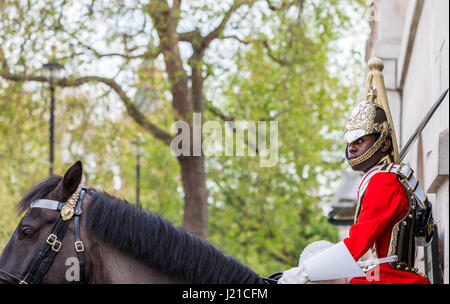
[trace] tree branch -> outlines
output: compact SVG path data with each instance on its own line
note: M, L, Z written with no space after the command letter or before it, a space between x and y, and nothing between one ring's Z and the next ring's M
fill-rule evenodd
M265 41L262 41L264 47L266 48L268 56L273 60L283 66L291 66L292 64L290 61L279 58L278 58L274 55L272 50L267 40L263 40Z
M151 17L160 39L160 48L161 52L164 56L167 74L172 86L171 88L172 96L172 105L175 110L181 117L186 118L193 109L193 103L188 84L188 79L187 74L183 67L183 64L179 50L178 45L179 36L176 30L179 16L178 9L176 14L169 6L166 0L152 0L147 8L147 12Z
M152 123L145 116L132 102L130 98L126 94L121 87L115 80L108 78L96 76L87 76L79 78L72 80L67 79L69 78L64 78L58 81L57 80L57 85L64 87L75 87L85 83L92 82L99 82L104 84L108 86L113 89L124 103L127 111L130 116L140 125L145 129L149 131L157 138L163 141L166 145L170 145L172 138L169 134Z
M271 0L266 0L266 2L268 6L269 9L273 11L287 10L287 9L296 4L292 1L282 1L281 5L282 6L278 7L272 4ZM301 3L305 0L300 0L300 4Z
M77 41L79 45L90 51L94 54L95 57L99 58L116 56L121 57L127 60L128 61L133 59L142 58L147 59L156 58L160 53L161 52L159 48L152 49L150 48L144 52L136 55L128 54L133 51L138 47L132 49L126 50L128 52L124 53L117 53L113 52L109 53L102 53L97 50L91 46L84 43L77 37L74 35L70 33L68 33L71 37Z
M224 114L217 108L213 106L211 102L208 102L207 105L207 110L211 112L213 115L218 116L221 120L226 122L230 122L234 123L236 121L234 117L231 117ZM256 153L256 155L259 155L259 150L256 144L253 143L248 140L248 138L244 141L246 142L248 147L254 149ZM234 127L232 127L233 131L233 133L236 133L236 128ZM265 140L265 135L264 138Z
M244 4L253 3L254 0L236 0L229 9L229 10L225 12L222 20L218 26L212 31L202 38L202 36L199 29L197 28L193 31L186 33L178 37L185 41L189 41L193 48L193 54L187 63L191 66L192 76L191 74L192 86L192 102L194 111L199 112L203 112L204 107L203 94L203 85L204 79L202 72L204 54L211 41L221 36L226 25L234 12Z
M131 100L123 90L119 84L113 79L96 76L83 76L85 77L73 78L63 78L55 81L55 85L62 87L77 87L90 82L102 83L108 86L116 92L125 105L128 114L141 126L148 131L149 131L157 138L163 141L166 145L170 145L172 138L168 133L149 121L147 117L133 104ZM49 82L48 78L41 76L11 74L3 68L7 65L2 52L0 50L0 58L3 67L0 76L5 79L20 82L30 81L43 82Z
M178 36L178 41L183 41L193 43L194 41L194 37L199 35L199 31L197 27L195 30L189 32L179 33Z
M172 15L177 19L177 23L180 18L181 6L181 1L183 0L174 0L173 3L173 5L171 9L172 11Z
M232 39L236 40L241 43L246 44L250 44L250 41L247 41L240 38L236 35L231 35L227 36L223 36L222 39Z
M218 26L204 37L202 43L202 49L206 49L212 40L219 37L222 34L225 27L233 13L239 9L242 6L246 4L250 6L256 1L254 0L236 0L227 12L226 11L222 20Z
M211 112L213 115L218 116L221 120L226 121L230 121L234 122L236 118L228 116L222 113L219 109L214 106L213 106L211 102L208 102L207 105L207 110Z

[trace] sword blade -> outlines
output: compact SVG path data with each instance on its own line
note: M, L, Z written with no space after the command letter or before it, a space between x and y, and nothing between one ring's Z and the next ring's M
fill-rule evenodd
M399 157L399 161L400 163L409 151L411 147L425 127L433 115L444 99L449 89L446 89L437 100L432 107L425 116L421 122L400 152Z
M394 255L392 256L390 256L382 258L372 260L364 261L358 261L357 263L361 268L370 266L379 265L379 264L395 262L398 260L398 256Z

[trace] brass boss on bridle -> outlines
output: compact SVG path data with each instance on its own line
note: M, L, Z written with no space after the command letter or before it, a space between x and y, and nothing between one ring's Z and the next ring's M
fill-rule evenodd
M75 243L74 244L78 259L80 268L80 282L84 282L84 277L86 260L84 252L85 250L80 234L80 217L82 213L82 205L86 189L80 186L68 200L67 202L60 202L52 200L42 199L37 200L31 203L30 208L40 208L61 211L50 233L47 238L45 243L41 248L38 255L33 262L31 266L27 271L23 279L6 271L0 269L0 280L12 284L38 284L49 270L56 256L61 249L63 240L68 228L71 219L74 218Z

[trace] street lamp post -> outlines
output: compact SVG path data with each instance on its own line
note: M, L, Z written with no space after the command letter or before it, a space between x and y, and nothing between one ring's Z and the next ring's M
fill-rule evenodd
M137 159L136 172L137 187L136 190L136 197L137 201L136 202L139 207L140 205L140 156L141 158L140 152L140 148L138 143Z
M142 136L139 132L137 136L130 142L136 146L136 205L140 207L141 206L140 201L140 179L141 159L141 149L140 145L142 141Z
M63 69L63 65L59 64L55 61L55 56L53 56L53 59L49 62L43 65L43 69L49 71L49 80L51 97L50 104L50 112L49 135L49 143L50 147L49 158L50 163L49 166L49 171L50 175L53 175L54 157L54 119L55 97L55 88L54 83L55 73L59 70ZM54 48L52 45L52 49L54 53Z

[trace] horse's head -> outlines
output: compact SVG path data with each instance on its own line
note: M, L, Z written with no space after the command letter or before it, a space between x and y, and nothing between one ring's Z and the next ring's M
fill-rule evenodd
M48 200L48 206L56 206L58 202L66 202L76 191L80 184L82 176L82 163L78 161L71 166L63 176L51 176L32 188L18 204L17 208L20 213L26 212L3 251L0 260L0 282L19 283L29 274L31 268L37 268L33 271L43 273L41 283L67 283L67 270L73 263L70 257L78 257L74 245L75 240L73 219L65 221L68 227L63 240L56 240L50 236L61 213L57 208L48 208L45 204L37 205L32 205L32 203L42 199ZM37 257L45 252L49 255L40 263L36 263ZM54 259L52 264L51 258L53 254ZM51 243L56 244L51 247Z

